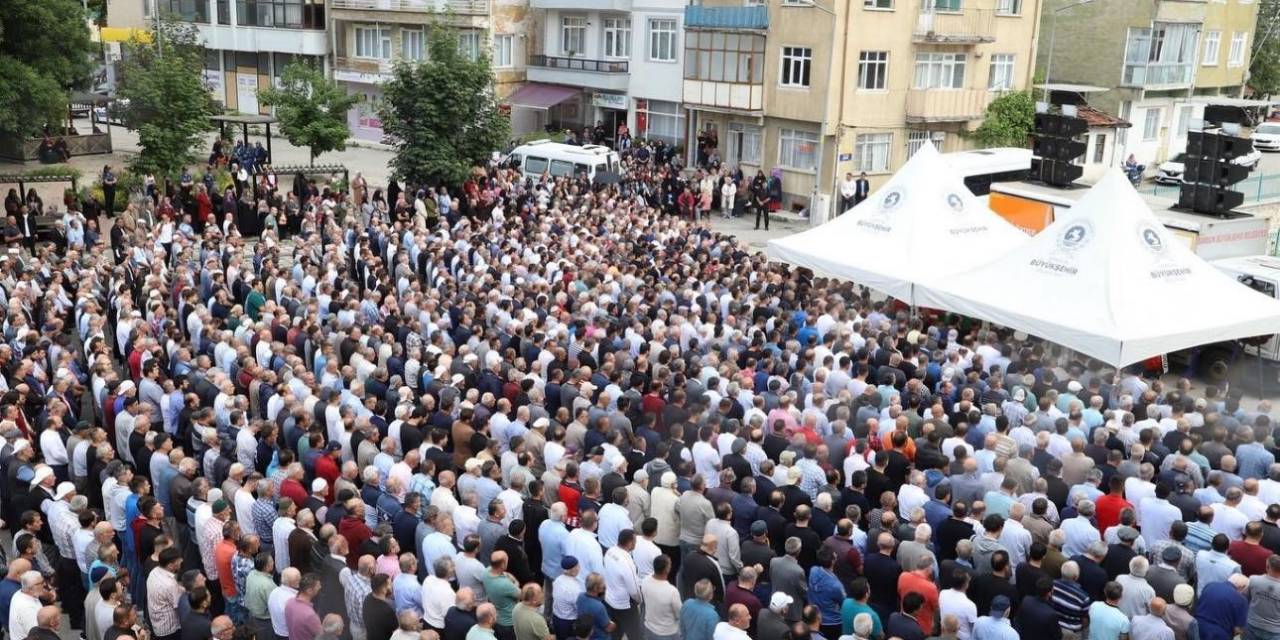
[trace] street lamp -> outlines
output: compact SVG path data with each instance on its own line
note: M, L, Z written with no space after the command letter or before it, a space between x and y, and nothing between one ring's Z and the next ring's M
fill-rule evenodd
M1051 29L1051 37L1048 57L1046 65L1044 99L1047 103L1049 94L1049 86L1051 78L1052 64L1056 41L1056 29L1058 21L1058 15L1065 11L1081 6L1093 3L1095 0L1079 0L1076 2L1065 5L1057 9L1053 10L1054 17Z

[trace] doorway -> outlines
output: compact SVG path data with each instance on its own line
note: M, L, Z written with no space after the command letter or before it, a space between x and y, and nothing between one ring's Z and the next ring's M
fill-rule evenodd
M627 111L600 107L601 119L605 128L604 142L612 148L616 148L616 139L619 126L627 124Z

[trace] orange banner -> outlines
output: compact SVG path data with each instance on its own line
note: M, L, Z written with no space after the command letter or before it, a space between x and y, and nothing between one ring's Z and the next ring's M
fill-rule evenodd
M992 191L989 196L989 207L995 212L1015 226L1029 235L1034 235L1053 222L1053 205L1049 203Z

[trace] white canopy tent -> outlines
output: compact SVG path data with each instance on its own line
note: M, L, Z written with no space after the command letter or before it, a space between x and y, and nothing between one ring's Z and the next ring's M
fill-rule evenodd
M931 144L926 143L886 184L853 209L827 223L801 233L769 241L767 248L769 259L810 269L822 275L853 281L912 304L916 304L915 286L930 274L959 272L989 261L1028 241L1029 237L991 211L972 194Z
M1280 303L1241 284L1204 261L1164 228L1121 172L1114 168L1066 214L1021 246L987 264L962 273L932 280L916 288L917 304L950 310L1043 337L1115 366L1125 366L1153 356L1208 343L1280 332Z

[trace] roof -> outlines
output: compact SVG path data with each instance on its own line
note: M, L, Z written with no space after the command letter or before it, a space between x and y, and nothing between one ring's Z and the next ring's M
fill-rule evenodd
M1077 116L1085 120L1089 127L1116 128L1127 128L1132 127L1132 123L1102 111L1086 105L1081 105L1077 107Z
M768 11L766 6L727 6L709 7L698 5L685 7L684 25L686 28L760 30L766 30L769 25Z
M525 84L506 99L506 103L514 107L518 107L545 110L579 94L580 90L576 88L535 82Z
M272 124L278 122L277 118L268 115L248 114L243 114L239 115L220 115L212 116L211 119L216 122L222 122L234 124Z

